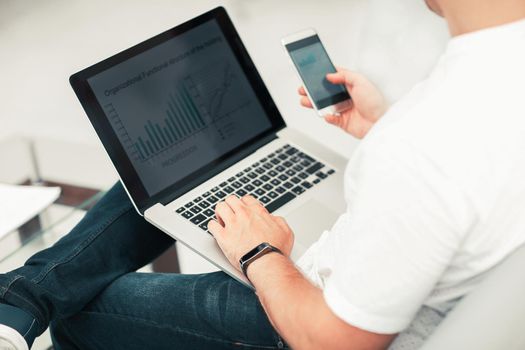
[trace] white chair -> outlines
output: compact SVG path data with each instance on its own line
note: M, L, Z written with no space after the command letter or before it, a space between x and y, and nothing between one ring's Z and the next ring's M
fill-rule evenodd
M472 349L479 350L525 350L525 246L520 248L491 272L478 288L465 297L445 319L425 343L420 350L468 350Z

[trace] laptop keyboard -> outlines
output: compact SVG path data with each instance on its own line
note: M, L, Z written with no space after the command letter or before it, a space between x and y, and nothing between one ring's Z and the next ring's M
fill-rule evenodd
M214 187L177 209L176 213L187 219L195 225L199 226L202 230L207 231L208 222L215 218L215 205L229 195L233 194L240 197L249 194L258 199L266 208L269 212L273 212L281 207L296 197L301 195L334 173L335 171L312 157L292 146L286 145L261 159L229 179Z

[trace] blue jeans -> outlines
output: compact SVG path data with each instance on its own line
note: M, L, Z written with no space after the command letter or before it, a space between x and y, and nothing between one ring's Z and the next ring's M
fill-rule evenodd
M254 293L222 272L196 275L140 273L133 272L149 263L173 244L172 239L148 223L136 213L121 185L117 183L71 232L52 247L32 256L23 267L0 276L0 301L16 306L32 314L36 318L40 335L50 324L56 349L278 349L287 347L272 326Z

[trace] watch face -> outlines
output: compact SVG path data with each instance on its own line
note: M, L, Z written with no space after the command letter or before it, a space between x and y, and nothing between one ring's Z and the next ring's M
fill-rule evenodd
M259 257L263 255L265 255L265 251L269 252L274 250L274 249L269 243L265 242L257 246L242 257L239 262L240 264L241 269L246 277L247 277L247 273L246 272L247 268L251 262L255 260Z
M269 244L267 243L262 243L260 244L251 250L241 258L241 263L249 260L262 251L269 247Z

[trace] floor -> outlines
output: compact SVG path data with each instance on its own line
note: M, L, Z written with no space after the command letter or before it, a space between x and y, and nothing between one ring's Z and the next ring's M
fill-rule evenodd
M316 28L337 65L363 72L383 90L388 100L393 103L427 75L446 44L447 32L443 21L427 10L423 0L390 1L382 0L286 0L201 0L197 1L169 0L144 1L136 0L52 0L42 1L20 0L1 0L0 5L0 73L2 77L0 113L0 140L21 135L40 141L41 158L48 160L42 170L49 179L97 188L107 188L117 177L68 83L68 77L74 72L218 5L226 7L288 125L317 138L345 156L350 157L357 144L356 140L327 125L311 111L303 109L298 105L296 90L300 83L280 44L280 37L308 27ZM181 267L184 272L202 272L214 269L190 251L180 249ZM44 337L35 349L44 349L50 339ZM79 161L78 154L82 154L82 165L77 168L69 165Z

